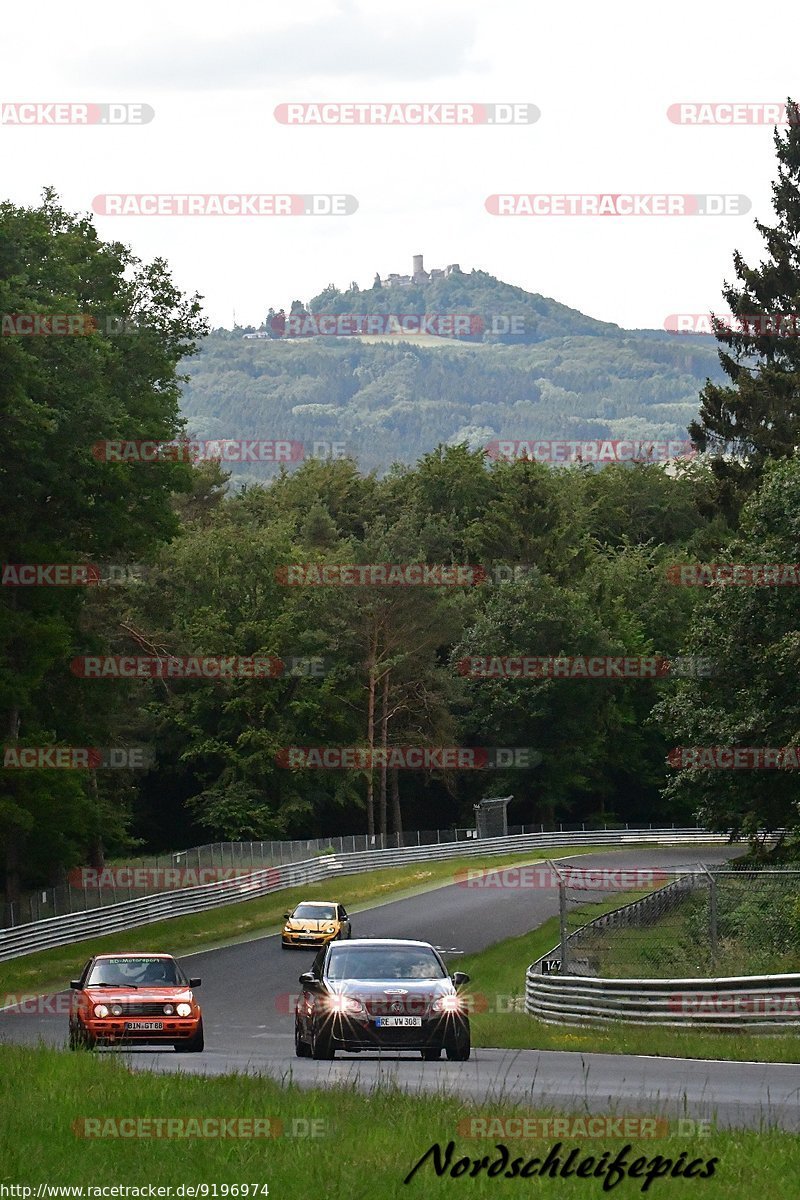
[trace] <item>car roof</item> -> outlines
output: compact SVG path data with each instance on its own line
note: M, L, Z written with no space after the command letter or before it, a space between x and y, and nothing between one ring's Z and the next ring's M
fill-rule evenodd
M407 947L423 948L433 950L434 948L430 943L422 941L404 939L360 938L332 944L331 948L337 948L342 950L346 948L362 946L373 946L396 947L402 948Z
M336 906L340 902L331 900L326 901L316 900L299 901L294 907L299 907L301 904L317 906Z
M130 952L120 951L118 952L98 954L92 957L96 960L105 959L128 958L142 958L153 959L158 958L172 960L173 956L163 952L154 952L138 951Z

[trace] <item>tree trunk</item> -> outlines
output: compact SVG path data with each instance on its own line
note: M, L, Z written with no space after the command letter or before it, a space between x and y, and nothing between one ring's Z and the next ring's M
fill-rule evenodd
M11 825L5 832L6 849L5 854L5 892L6 908L12 904L19 905L20 895L20 880L23 839L22 831L16 826ZM15 706L9 711L8 732L9 741L16 742L19 735L20 718L19 709ZM10 912L7 911L5 924L10 923Z
M88 863L91 868L100 872L105 868L104 845L102 837L100 811L100 803L96 772L93 769L90 773L90 788L94 802L95 808L96 825L91 835L87 850Z
M367 780L366 812L367 818L367 834L370 838L375 834L374 811L374 778L372 764L372 759L374 747L375 700L376 680L377 630L373 630L371 636L368 663L368 724L367 735L369 754L369 762Z
M385 839L388 831L387 824L387 768L386 761L388 745L388 713L389 681L390 671L386 670L383 678L381 724L381 742L382 754L380 770L379 809L379 826L381 835Z
M391 791L392 805L393 831L397 834L402 835L403 831L401 807L400 804L399 781L398 770L395 766L391 771Z

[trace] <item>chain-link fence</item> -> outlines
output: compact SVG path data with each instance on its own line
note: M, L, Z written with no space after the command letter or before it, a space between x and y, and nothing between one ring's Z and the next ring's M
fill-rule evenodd
M55 916L78 912L169 890L213 882L251 871L301 861L328 853L340 853L456 842L490 834L478 830L461 828L372 835L360 834L326 838L278 841L220 842L164 854L110 861L103 869L77 868L69 872L63 884L24 891L19 900L0 902L1 927L7 928ZM507 835L583 831L593 828L607 830L608 826L547 824L508 826Z
M542 971L605 978L677 978L749 975L797 972L800 959L800 867L770 868L708 868L702 865L666 870L604 868L593 871L555 865L560 901L560 950L546 961Z

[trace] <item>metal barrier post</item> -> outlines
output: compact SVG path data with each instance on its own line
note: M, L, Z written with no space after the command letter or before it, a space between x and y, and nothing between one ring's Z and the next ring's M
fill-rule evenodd
M560 942L560 955L561 961L560 974L568 974L567 951L568 941L567 918L567 902L565 881L557 865L551 860L546 860L548 865L557 877L558 882Z
M712 970L716 971L718 959L717 903L717 882L711 873L704 864L698 864L709 879L709 938Z

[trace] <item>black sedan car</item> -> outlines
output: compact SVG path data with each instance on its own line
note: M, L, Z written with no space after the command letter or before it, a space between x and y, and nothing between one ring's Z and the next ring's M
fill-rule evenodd
M417 1051L427 1060L439 1059L443 1048L449 1060L464 1061L470 1057L470 1026L458 989L469 981L469 976L459 971L450 976L440 954L427 942L405 940L355 939L344 942L333 942L319 951L311 969L298 977L302 987L295 1009L295 1047L297 1056L333 1060L336 1051Z

